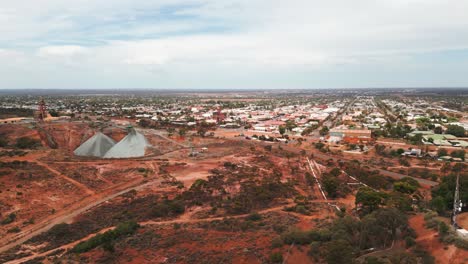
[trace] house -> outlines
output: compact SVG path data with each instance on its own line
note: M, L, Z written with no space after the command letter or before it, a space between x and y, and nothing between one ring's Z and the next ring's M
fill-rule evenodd
M263 125L255 125L254 127L253 125L253 129L256 131L260 131L265 132L267 131L267 128Z
M407 151L406 151L400 155L404 156L419 156L417 157L421 156L422 150L420 149L411 149Z

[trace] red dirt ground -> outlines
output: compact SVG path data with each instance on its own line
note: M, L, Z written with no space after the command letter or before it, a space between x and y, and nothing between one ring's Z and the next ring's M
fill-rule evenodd
M445 245L441 243L438 239L437 232L431 229L427 229L424 225L425 223L423 214L419 214L410 218L409 221L410 226L416 231L417 236L418 236L416 240L418 244L422 245L431 255L435 257L437 263L447 263L453 264L466 263L468 260L468 251L457 248L453 245Z
M468 230L468 212L460 214L457 217L457 222L459 225L460 226L465 229Z
M300 175L307 169L302 157L285 158L280 152L267 152L262 146L251 148L251 142L245 140L241 141L213 138L195 138L192 144L196 148L208 147L206 151L193 158L188 157L189 149L156 135L149 137L154 146L159 140L161 148L173 149L165 154L136 159L106 160L74 157L71 153L78 145L92 135L95 131L86 124L65 122L61 123L44 124L45 129L54 139L60 149L32 151L24 157L12 157L7 160L27 160L43 166L52 176L50 182L37 184L45 190L28 186L24 191L26 197L38 197L37 199L52 199L55 195L50 192L63 193L69 185L79 193L69 192L70 197L58 197L56 201L49 202L57 214L67 211L67 205L81 203L84 196L88 199L100 200L121 190L138 186L138 195L168 192L175 196L178 191L175 187L164 186L161 182L172 177L182 182L188 188L195 180L206 178L212 169L220 167L227 161L249 167L260 156L264 155L281 170L282 180L293 179L298 182L297 188L305 195L314 195ZM271 253L271 240L278 235L263 231L235 232L225 232L195 228L188 231L204 238L203 242L194 243L190 240L183 241L176 246L163 249L159 248L146 252L136 251L130 247L123 250L125 257L120 263L155 263L155 259L163 261L179 250L193 254L202 251L223 257L228 249L235 253L232 259L233 263L255 263L262 260L253 251L261 252L264 257ZM329 207L323 203L319 203L310 216L290 213L299 219L296 226L304 230L315 227L319 221L326 221L335 214L328 211ZM281 251L287 259L287 263L312 263L307 255L308 247L294 247L288 255L286 246ZM23 213L29 216L38 213L23 202L14 206L22 205L19 221L27 220ZM112 128L103 132L117 140L126 135L121 128ZM342 199L336 201L349 209L354 207L354 197L350 196ZM184 221L197 220L197 208L181 216ZM103 250L96 250L84 255L95 261L103 256ZM171 227L156 231L171 236L178 232ZM5 183L13 190L14 179L10 175ZM0 200L12 198L5 193L1 193ZM180 139L180 144L188 144L188 138ZM117 197L107 199L104 203L112 203ZM267 171L272 168L262 167L259 172ZM292 173L292 167L297 167L299 173ZM283 206L267 209L282 210ZM151 185L142 187L147 180ZM36 224L41 224L41 219L37 219ZM91 193L86 196L85 189ZM138 168L145 168L143 173ZM34 132L25 130L28 134Z

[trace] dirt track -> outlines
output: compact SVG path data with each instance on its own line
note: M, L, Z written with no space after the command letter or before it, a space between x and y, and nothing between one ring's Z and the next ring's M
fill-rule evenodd
M14 264L15 263L20 263L39 257L47 256L55 251L63 249L68 250L72 248L77 244L90 238L94 236L115 228L115 227L111 227L105 228L97 232L90 234L83 238L73 242L45 252L38 254L34 254L30 256L24 258L11 261L6 263ZM217 221L222 220L228 217L214 217L198 219L192 219L189 217L185 217L185 214L174 220L156 221L147 221L138 223L142 226L155 225L165 225L179 223L195 223ZM283 205L274 207L258 211L258 213L266 213L276 211L280 211L286 206L291 206L296 203L290 203ZM231 216L228 218L241 218L246 217L250 214L243 214L239 215Z
M117 189L110 190L104 193L95 195L88 197L65 210L53 216L53 218L34 225L24 230L8 240L4 239L0 240L1 245L0 252L3 252L23 243L37 235L47 231L54 226L61 223L70 221L75 217L85 212L90 209L132 190L138 190L146 187L150 185L160 183L162 179L155 179L148 182L140 182L137 184L131 184L124 189L113 193L108 193L116 190ZM125 186L119 186L121 188Z
M85 185L71 178L52 168L47 164L43 162L36 160L35 162L39 165L44 167L56 175L65 180L69 182L78 187L84 191L89 195L94 195L95 193L95 192L91 190Z

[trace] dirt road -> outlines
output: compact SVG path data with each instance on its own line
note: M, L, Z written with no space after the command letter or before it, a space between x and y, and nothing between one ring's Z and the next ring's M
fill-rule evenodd
M34 161L39 165L45 168L53 173L59 177L71 183L84 191L89 195L93 195L96 193L90 189L85 185L73 179L54 169L47 164L38 160Z
M75 217L85 212L90 209L121 195L126 193L134 189L137 190L144 188L151 185L160 183L162 180L158 178L148 182L140 182L137 184L134 183L130 186L119 186L126 188L117 192L113 192L117 189L109 190L100 194L96 194L81 201L71 206L67 209L61 212L59 212L50 219L34 225L24 230L13 237L0 239L0 252L4 252L27 241L35 236L47 231L54 226L61 223L71 221Z
M138 223L140 226L159 225L165 225L179 223L196 223L216 221L222 220L228 218L243 218L248 216L250 214L243 214L239 215L225 217L214 217L198 219L194 219L188 218L183 215L178 218L173 220L155 221L147 221ZM76 241L70 243L51 250L19 259L11 261L5 263L12 264L22 263L35 258L47 256L55 251L60 250L68 250L72 248L77 244L81 242L89 239L97 234L101 234L107 231L116 228L115 227L108 227L101 230L92 234L87 235L87 236ZM290 203L284 205L273 207L258 211L258 213L266 213L276 211L280 211L284 209L284 207L295 205L295 203Z

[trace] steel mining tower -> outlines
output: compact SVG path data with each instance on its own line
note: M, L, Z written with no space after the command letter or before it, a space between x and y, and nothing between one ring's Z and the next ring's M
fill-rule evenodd
M46 117L47 119L47 108L45 102L43 98L41 98L38 105L37 119L40 121L43 121Z

